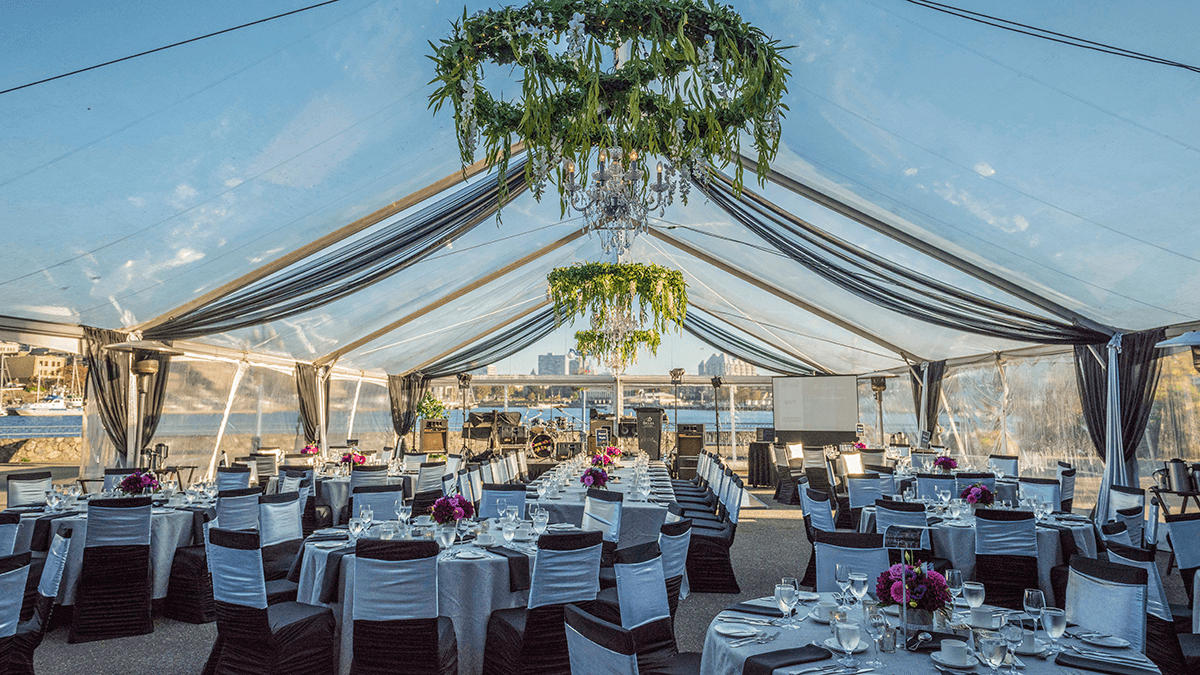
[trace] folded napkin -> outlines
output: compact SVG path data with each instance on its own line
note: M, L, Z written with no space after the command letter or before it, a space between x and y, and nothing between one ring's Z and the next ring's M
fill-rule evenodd
M807 645L799 648L792 648L756 654L748 658L744 663L742 675L770 675L775 669L828 659L832 657L832 653L828 650L814 645Z
M52 521L66 517L78 516L82 512L76 511L68 511L45 515L36 518L30 544L30 550L42 552L48 551L52 538Z
M1146 667L1141 667L1125 662L1118 663L1066 652L1060 652L1055 659L1055 664L1071 668L1078 668L1116 675L1159 675L1159 670L1148 663Z
M319 598L319 602L326 604L338 602L339 583L342 560L345 556L355 552L355 545L347 545L347 546L329 551L321 584L321 590Z
M779 610L774 608L751 604L743 602L726 607L723 611L730 611L739 613L743 613L775 618L781 618L785 615Z
M505 547L488 548L490 552L506 557L508 561L510 593L529 589L531 584L529 558L527 554Z
M950 633L946 633L931 631L928 631L932 637L931 641L923 643L916 651L929 652L941 650L941 643L943 639L962 640L962 636ZM915 631L908 641L910 651L913 651L918 642L917 633L922 631Z
M312 534L304 541L309 542L336 541L347 541L349 536L348 533L328 533L326 534Z
M216 518L216 511L214 507L210 506L204 506L192 505L193 506L179 506L177 510L193 513L192 530L192 540L194 544L199 544L204 542L204 524Z

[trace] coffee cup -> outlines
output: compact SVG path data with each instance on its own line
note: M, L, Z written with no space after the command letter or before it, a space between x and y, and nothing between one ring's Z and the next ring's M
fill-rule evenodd
M477 536L475 541L477 545L482 546L489 546L493 545L494 541L493 536L489 533L482 533Z
M966 665L969 655L967 644L962 640L944 639L941 643L941 659L948 664L955 665Z
M973 627L988 628L994 628L995 616L992 608L977 607L970 610L970 621Z
M427 526L432 525L433 521L432 516L428 515L421 515L416 518L416 524L423 527Z
M1022 633L1022 638L1020 646L1021 651L1030 652L1036 651L1036 646L1035 635L1033 630L1025 629Z
M833 611L837 608L837 603L830 601L820 601L816 603L815 608L816 618L825 622L830 622Z

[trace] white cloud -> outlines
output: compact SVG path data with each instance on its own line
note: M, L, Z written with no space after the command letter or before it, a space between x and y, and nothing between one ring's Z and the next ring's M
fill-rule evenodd
M917 175L918 169L914 167L910 167L903 171L904 175L909 177Z
M996 170L991 165L986 162L978 162L973 168L978 174L985 177L989 177L995 174Z
M231 188L235 187L241 184L243 180L235 178L231 178L233 179L228 179L224 181L224 186Z
M1018 214L1018 215L1013 216L1013 222L1016 227L1019 231L1024 231L1029 228L1029 223L1026 218Z
M15 308L31 314L47 316L68 317L72 317L76 316L76 312L66 307L58 306L48 306L20 305Z
M196 190L187 183L181 183L176 188L174 192L175 198L183 200L192 198L198 194Z
M137 208L143 208L147 202L145 198L140 197L132 196L127 198L127 201Z

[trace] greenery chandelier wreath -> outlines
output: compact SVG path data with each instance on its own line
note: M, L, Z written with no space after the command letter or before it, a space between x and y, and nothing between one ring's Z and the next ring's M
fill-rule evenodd
M593 154L626 160L615 183L637 182L644 197L653 175L658 174L658 196L651 211L669 203L676 184L686 204L689 181L706 165L723 165L739 154L744 132L757 152L757 172L762 181L777 150L788 70L781 46L728 7L700 0L532 0L523 6L481 11L454 23L452 34L433 47L437 88L429 98L435 112L448 101L452 104L462 164L474 162L480 138L490 168L497 166L504 177L514 143L522 142L531 159L525 171L536 198L540 199L549 179L557 185L564 214L581 184L575 184L575 168L585 183ZM521 99L499 100L483 86L485 64L523 70ZM640 170L652 155L661 158L658 172ZM742 167L736 162L735 186L742 188ZM590 177L596 183L605 183L603 167Z
M559 326L590 313L592 330L576 331L577 351L585 355L596 356L615 372L619 373L636 360L639 349L644 346L653 354L659 346L662 331L681 328L687 308L687 286L681 272L653 264L589 262L553 269L548 276L548 297L553 301Z

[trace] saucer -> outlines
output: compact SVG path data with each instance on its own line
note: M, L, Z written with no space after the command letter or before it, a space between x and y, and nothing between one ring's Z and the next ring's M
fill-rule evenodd
M758 634L757 630L743 626L728 624L717 624L714 628L715 632L723 636L733 638L743 638L752 637Z
M807 618L811 618L814 622L821 624L828 625L830 622L826 619L824 619L817 615L815 609L807 615Z
M455 557L459 559L474 560L482 559L488 556L479 551L468 549L464 549L457 551Z
M796 595L799 602L817 601L820 600L820 595L814 592L798 591Z
M1128 641L1121 638L1109 636L1098 637L1094 636L1090 637L1084 637L1080 640L1090 645L1109 648L1124 648L1130 645Z
M836 654L844 654L845 651L833 636L830 638L826 638L823 643L826 648L831 650ZM859 644L852 650L852 653L860 653L867 650L868 646L865 642L860 640Z
M1034 649L1028 650L1022 647L1017 647L1014 651L1019 656L1029 656L1038 657L1045 653L1048 649L1046 645L1040 643L1036 644Z
M967 654L968 658L967 663L961 664L953 663L943 660L940 651L935 651L931 653L931 659L937 664L948 668L964 670L972 668L980 662L974 655Z

